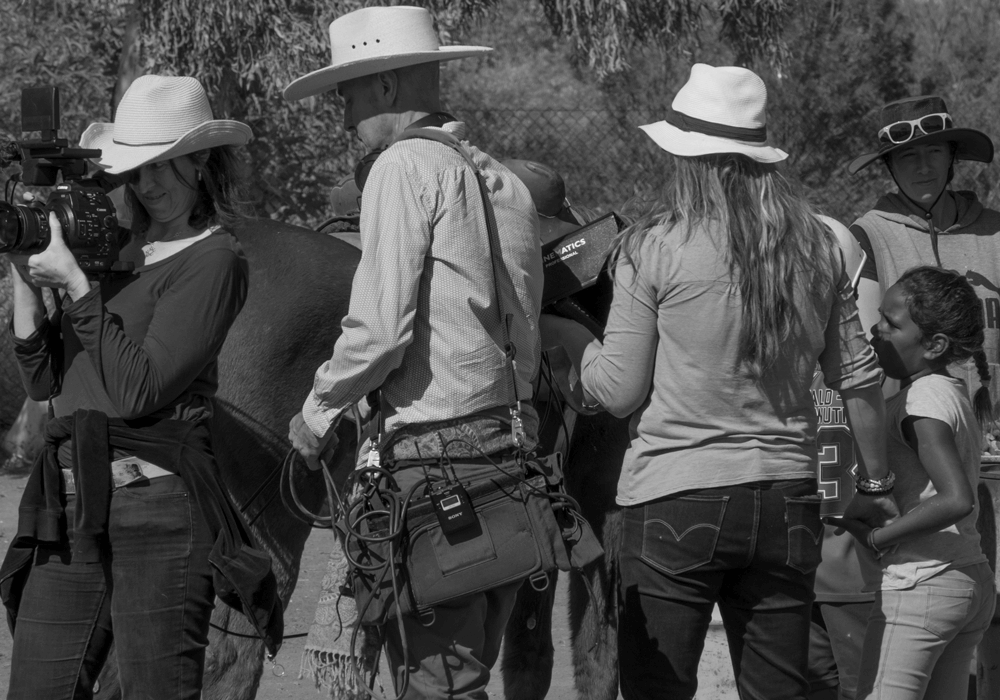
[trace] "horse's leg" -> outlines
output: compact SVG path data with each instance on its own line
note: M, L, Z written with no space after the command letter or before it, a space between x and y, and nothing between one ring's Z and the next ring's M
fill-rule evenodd
M223 629L243 636L238 637L214 628L210 629L203 685L203 700L252 700L256 695L262 672L262 661L265 652L263 642L256 638L254 629L244 616L218 603L212 617L213 624Z
M621 510L607 514L602 541L606 559L589 567L582 573L571 573L569 590L570 628L573 641L572 652L575 685L581 700L613 700L618 696L616 578L615 566L621 526Z
M628 444L627 420L603 413L592 416L580 416L575 427L569 458L565 469L567 490L579 503L583 514L604 546L605 557L581 574L573 573L570 579L570 629L573 640L573 657L575 686L582 700L614 700L618 694L616 571L616 565L621 533L621 511L614 502L623 456Z
M501 666L505 700L542 700L550 688L554 656L552 640L552 613L557 582L557 571L549 574L548 585L543 591L538 591L528 581L520 588L514 607L505 629L503 655Z

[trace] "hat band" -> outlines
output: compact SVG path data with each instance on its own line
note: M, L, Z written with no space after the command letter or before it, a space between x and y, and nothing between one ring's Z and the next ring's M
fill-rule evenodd
M748 141L758 143L765 143L767 139L766 126L755 128L744 128L710 122L695 118L670 109L665 118L665 122L685 131L701 133L706 135L741 141Z
M179 136L178 138L172 139L165 141L154 141L152 142L148 141L138 144L129 143L115 138L112 139L115 144L123 146L134 147L143 147L165 145L172 144L179 140Z

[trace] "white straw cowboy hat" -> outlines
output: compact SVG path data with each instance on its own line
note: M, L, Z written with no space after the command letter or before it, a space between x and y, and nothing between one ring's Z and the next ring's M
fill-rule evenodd
M214 119L204 88L196 78L147 75L136 79L123 96L112 123L92 123L81 136L81 148L100 148L103 154L96 162L110 174L119 174L149 163L166 160L221 145L243 145L253 137L250 127L238 121Z
M704 64L694 64L688 80L675 97L665 120L639 127L663 149L677 156L691 157L714 154L733 153L741 154L763 163L774 163L787 159L787 153L767 145L766 120L766 88L761 78L751 71L740 67L715 67Z
M489 53L492 48L473 46L441 46L430 14L425 8L404 6L362 8L339 17L329 25L331 52L331 62L329 66L310 73L295 80L286 87L283 93L286 100L294 101L336 89L340 83L363 76L423 63L446 61Z

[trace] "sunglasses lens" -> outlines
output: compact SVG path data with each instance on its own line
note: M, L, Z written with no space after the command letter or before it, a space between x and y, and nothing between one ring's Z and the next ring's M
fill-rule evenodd
M897 144L906 142L913 136L913 127L910 123L902 122L900 123L894 124L888 128L887 134L891 142Z
M927 116L921 119L919 125L922 131L926 134L936 133L945 129L946 127L946 118L942 115L937 114Z

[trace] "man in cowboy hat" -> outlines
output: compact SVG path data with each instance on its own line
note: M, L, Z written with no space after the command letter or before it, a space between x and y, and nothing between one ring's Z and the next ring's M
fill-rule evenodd
M475 172L455 149L428 139L400 139L408 129L430 127L463 139L466 126L440 110L439 69L442 61L485 54L490 48L440 45L429 13L420 7L369 7L346 14L330 23L331 65L293 81L283 93L291 101L334 90L344 99L344 126L374 152L381 151L363 182L361 229L362 256L352 287L351 307L330 359L318 369L312 390L290 427L290 440L308 460L316 460L323 439L348 408L376 389L385 431L370 441L404 493L425 475L420 462L438 462L446 450L461 480L495 475L483 456L499 461L515 451L519 440L528 448L535 443L537 416L525 403L520 418L509 409L513 400L528 401L540 354L538 328L542 283L538 222L529 192L506 168L471 145L463 143L476 168L483 174L499 237L500 274L494 282L484 209ZM386 652L397 680L409 668L408 697L483 697L519 581L434 609L434 623L427 625L405 616L403 636L394 622L387 626ZM504 356L496 288L509 314L509 336L517 351L513 374ZM523 422L523 434L511 428Z

